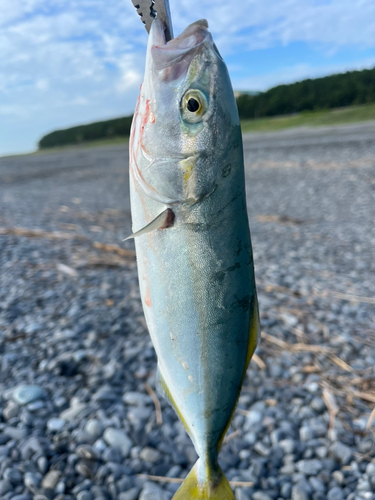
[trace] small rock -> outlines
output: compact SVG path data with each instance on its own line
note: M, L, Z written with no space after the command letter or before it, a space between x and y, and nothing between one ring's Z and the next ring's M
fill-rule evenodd
M48 461L46 457L44 456L40 456L37 461L37 463L39 470L43 475L47 472L48 468Z
M19 412L20 408L15 402L11 401L10 400L3 410L3 416L6 421L7 421L17 416Z
M100 437L102 434L102 426L100 422L96 419L89 419L86 423L85 428L86 432L92 436L96 438Z
M129 391L123 395L122 399L124 403L129 405L132 406L142 406L147 404L150 402L150 398L144 394L137 392L131 392Z
M92 447L88 445L80 445L79 447L78 445L76 452L79 457L84 459L89 460L95 461L98 460L99 456L96 450Z
M51 470L43 477L42 482L42 487L47 489L51 489L54 490L62 475L62 472L58 470Z
M327 500L344 500L344 495L342 489L338 487L334 487L328 491L327 498Z
M27 436L27 430L26 428L16 427L8 426L10 427L5 427L4 432L4 434L8 435L11 439L18 440L16 441L23 439Z
M267 493L259 491L253 493L252 498L254 500L273 500Z
M45 397L45 393L41 387L34 385L21 385L14 389L12 394L12 398L17 404L21 405L25 405L42 398Z
M75 419L86 409L87 405L83 403L79 403L75 405L74 405L60 413L60 419L67 420L65 421L70 421Z
M76 497L77 500L92 500L93 498L92 494L88 491L82 491L78 493Z
M310 500L311 496L311 489L309 485L305 481L301 481L299 482L293 486L292 491L291 500Z
M125 492L120 493L119 497L118 495L118 500L137 500L138 498L139 492L139 488L135 487L132 488Z
M117 447L121 449L123 457L126 458L129 454L132 447L132 443L131 441L124 431L117 429L109 427L104 432L103 438L109 445L113 447Z
M58 418L52 418L48 420L47 425L48 430L49 430L52 432L58 432L62 430L65 425L65 420Z
M160 488L152 483L150 483L146 482L144 488L143 488L139 497L139 500L169 500L170 497L167 492L164 491Z
M310 476L315 476L320 472L322 468L322 462L316 459L311 459L313 460L302 460L297 463L297 467L299 471L305 475Z
M141 460L152 463L156 463L159 460L160 456L160 452L157 450L153 448L149 447L144 447L146 448L143 448L140 454L140 456Z
M308 427L304 426L300 428L299 434L301 441L308 441L314 438L313 431Z
M289 500L291 496L292 486L292 484L290 483L285 483L281 488L280 493L283 498Z
M13 491L13 487L10 481L6 479L2 479L4 480L0 480L0 496L1 498L7 493L11 491Z
M371 476L375 475L375 463L371 462L367 465L366 470L366 475L367 473L370 477Z
M38 487L41 482L42 478L42 476L40 473L26 472L24 478L24 483L26 487L27 488L32 491Z
M339 462L343 465L346 465L350 463L353 454L351 448L338 441L333 443L329 449L329 452L330 456Z
M9 481L13 484L17 485L22 483L23 481L23 476L19 470L17 468L13 467L8 467L10 468L6 468L3 472L3 478Z

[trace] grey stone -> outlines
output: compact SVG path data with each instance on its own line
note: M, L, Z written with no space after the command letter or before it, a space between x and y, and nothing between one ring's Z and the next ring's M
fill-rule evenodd
M280 490L281 497L282 497L289 500L291 496L292 486L292 484L288 482L283 484Z
M139 489L140 488L134 487L125 492L121 492L118 497L118 500L137 500L139 495Z
M3 459L4 457L8 457L10 452L9 448L6 446L0 446L0 458Z
M66 423L64 419L58 418L52 418L48 420L47 425L47 429L52 432L58 432L62 430Z
M245 430L250 430L253 426L258 424L262 421L263 417L262 413L260 411L254 410L250 410L248 414L246 416Z
M300 428L299 434L301 441L309 441L309 440L313 439L314 435L312 430L308 427L306 426L304 426Z
M315 476L320 472L322 468L322 462L316 459L312 459L310 460L302 460L297 463L297 469L305 475L310 476Z
M44 408L45 407L45 403L44 402L40 400L37 400L27 404L27 409L31 412L37 412Z
M8 421L9 420L17 416L19 412L20 408L20 406L14 402L13 401L9 401L3 410L3 415L4 419Z
M13 491L13 486L9 480L5 479L1 480L0 481L0 495L1 497L7 493L11 491Z
M65 421L70 421L76 419L86 408L88 406L84 403L77 403L79 404L74 405L60 413L60 419L67 420Z
M62 472L58 470L51 470L43 477L42 482L42 487L47 489L51 489L54 490L62 475Z
M12 439L17 440L17 441L23 439L27 436L27 430L26 428L18 427L6 426L8 427L5 427L3 432L7 435Z
M77 500L93 500L93 495L88 491L82 491L78 493L76 497Z
M366 468L366 475L367 473L370 477L371 476L375 475L375 463L372 462L368 463L368 464Z
M330 489L327 494L327 500L344 500L344 495L342 489L338 487L333 487L335 488Z
M330 456L339 462L343 465L345 465L349 464L352 458L353 454L352 450L349 447L338 441L337 441L333 443L329 449L329 452Z
M85 427L85 429L87 433L96 438L100 437L101 436L103 431L102 426L99 420L95 419L90 419L86 422Z
M102 457L105 462L115 462L120 463L122 460L122 453L120 449L120 448L107 447L104 451L103 450Z
M24 483L26 487L27 488L33 491L34 489L38 487L41 482L42 478L42 474L35 472L26 472L24 478Z
M16 495L12 497L12 500L32 500L30 496L26 494L18 494L20 495Z
M20 385L14 389L13 394L12 392L12 397L15 402L20 405L25 405L42 398L45 397L45 392L41 387L34 385Z
M103 437L106 442L111 446L120 448L124 458L128 457L129 454L132 447L132 442L124 431L110 427L104 431Z
M310 477L309 480L309 482L312 488L315 492L323 492L323 494L326 490L326 489L324 482L319 478L315 477Z
M292 491L291 500L310 500L311 498L311 487L305 481L301 481L297 483L292 487Z
M141 406L146 405L151 402L150 401L150 397L144 394L137 392L133 392L129 391L124 394L122 398L123 402L128 405L133 406Z
M168 493L164 491L160 488L152 483L150 483L146 482L144 488L143 488L139 497L139 500L170 500L170 497Z
M267 493L260 491L255 491L252 496L253 500L273 500Z
M60 494L60 495L64 494L66 489L66 485L64 481L60 480L57 484L55 488L55 493Z
M40 456L37 461L38 468L40 472L44 475L47 472L48 468L48 461L46 457L44 456Z
M296 445L296 442L292 439L285 439L280 441L279 440L279 444L286 454L290 454L293 453Z
M23 476L21 472L16 468L14 467L9 467L11 468L6 468L3 472L3 478L8 480L13 484L18 485L16 484L21 484L23 481Z
M77 447L76 452L79 457L84 459L96 461L99 457L98 452L92 447L88 445L81 445Z
M140 453L140 456L141 460L152 463L156 463L160 458L160 452L157 450L153 448L149 447L144 447Z
M321 397L317 396L315 396L312 400L310 404L313 409L319 413L321 413L325 411L326 410L326 406L323 399Z

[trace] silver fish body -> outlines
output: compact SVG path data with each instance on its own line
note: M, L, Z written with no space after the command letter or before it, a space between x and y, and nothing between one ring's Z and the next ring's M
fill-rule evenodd
M166 44L161 23L156 20L152 25L147 52L146 71L133 121L130 145L130 171L131 207L141 294L146 321L158 358L158 368L162 387L183 422L200 459L174 498L234 498L217 462L218 451L234 410L249 361L255 349L259 333L259 323L251 244L246 205L241 129L235 101L226 66L213 42L205 21L194 22L180 36Z

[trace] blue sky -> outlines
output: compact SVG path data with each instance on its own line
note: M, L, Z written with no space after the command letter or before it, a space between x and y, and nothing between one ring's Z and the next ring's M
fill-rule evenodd
M33 150L41 136L52 130L82 123L130 114L133 110L143 72L147 35L130 0L0 0L0 155ZM235 89L264 90L278 84L355 69L375 67L375 0L242 0L236 3L220 0L170 0L175 35L179 33L190 23L200 18L207 18L216 43L227 63Z

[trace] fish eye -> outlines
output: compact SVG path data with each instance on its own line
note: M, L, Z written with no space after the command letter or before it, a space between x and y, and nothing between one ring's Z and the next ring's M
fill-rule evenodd
M188 111L192 112L196 112L199 110L200 106L200 105L199 101L194 98L190 98L187 103L187 107Z
M183 119L188 122L195 123L201 121L204 114L208 110L207 99L201 91L194 89L189 89L185 94L182 99L181 103L181 107L182 115Z

